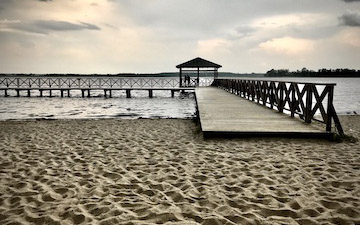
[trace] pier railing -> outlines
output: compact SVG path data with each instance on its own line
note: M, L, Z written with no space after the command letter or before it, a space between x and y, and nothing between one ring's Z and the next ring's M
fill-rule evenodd
M38 76L30 77L16 77L8 76L6 77L0 77L0 88L5 88L14 89L19 88L40 89L44 88L49 89L84 89L88 88L93 89L117 89L136 88L140 89L163 88L179 88L179 79L175 77L171 78L167 77L104 77L98 76L90 77L92 76L62 77L42 77ZM199 84L201 86L209 86L213 82L213 78L201 78Z
M334 86L337 84L313 83L287 82L279 81L255 80L224 79L215 79L212 85L223 89L229 92L252 101L256 102L272 109L276 109L280 112L289 111L291 118L296 115L307 123L311 123L312 120L326 124L326 131L331 132L333 120L335 127L340 135L345 135L333 104ZM315 115L320 115L320 117L315 117Z

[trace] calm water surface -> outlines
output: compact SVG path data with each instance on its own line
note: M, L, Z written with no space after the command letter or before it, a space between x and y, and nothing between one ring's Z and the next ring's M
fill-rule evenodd
M195 99L193 93L180 94L178 91L173 99L169 91L154 91L154 98L150 99L147 91L132 91L132 99L127 99L124 91L115 91L112 98L104 98L102 91L92 92L93 97L87 98L81 98L81 91L71 91L72 98L60 98L60 93L52 92L57 96L50 98L46 97L40 98L38 91L33 91L31 97L4 97L4 93L0 91L0 120L19 119L38 119L42 118L63 119L81 119L88 118L92 119L101 118L190 118L195 116ZM334 103L336 110L339 114L349 114L360 113L360 78L266 78L270 80L327 83L336 83L334 99ZM10 92L12 96L16 94Z

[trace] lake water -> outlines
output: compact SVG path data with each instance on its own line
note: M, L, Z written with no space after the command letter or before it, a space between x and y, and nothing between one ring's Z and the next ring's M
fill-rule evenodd
M174 98L171 98L171 91L154 91L154 98L148 98L148 91L132 91L132 98L128 99L126 97L125 91L115 91L112 98L105 98L102 91L93 91L91 98L81 98L81 91L71 91L72 98L61 98L59 93L53 92L54 97L35 97L39 95L38 90L31 93L33 97L4 97L4 92L0 92L0 120L8 120L39 119L43 118L52 119L83 119L112 118L125 118L129 119L138 118L191 118L195 116L195 99L193 93L176 93ZM334 98L334 104L338 114L349 114L360 113L360 78L256 78L259 79L323 83L336 83ZM10 95L15 96L15 93L8 92ZM243 79L254 79L252 78L240 78ZM166 78L170 80L175 78Z

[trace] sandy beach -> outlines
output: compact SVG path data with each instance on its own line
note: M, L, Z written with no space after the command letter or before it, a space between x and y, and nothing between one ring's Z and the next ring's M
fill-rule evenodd
M270 138L220 139L204 139L195 121L176 119L151 119L125 120L103 119L105 120L72 120L0 121L0 223L5 225L26 224L190 224L216 225L221 224L299 224L303 225L322 224L360 224L360 144L348 142L338 143L325 140ZM341 116L341 120L346 133L360 139L360 116Z

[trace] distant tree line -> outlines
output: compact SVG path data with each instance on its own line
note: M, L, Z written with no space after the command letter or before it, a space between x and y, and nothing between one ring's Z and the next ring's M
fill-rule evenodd
M89 76L94 77L98 76L105 77L103 76L110 77L177 77L179 76L179 72L164 72L162 73L129 73L107 74L74 74L70 73L66 74L31 74L26 74L22 73L20 74L10 74L0 73L0 77L3 76L33 76L54 77L58 77L85 76ZM226 72L219 72L218 75L220 77L262 77L265 75L262 73L253 73L245 74ZM211 72L208 73L200 72L200 77L212 77L214 74ZM194 72L187 73L193 75L191 76L197 76L197 72L192 71ZM188 72L184 71L183 70L183 74Z
M291 71L287 70L289 69L281 69L277 70L273 69L269 70L265 75L265 77L360 77L360 70L348 69L320 69L317 71L309 70L306 68L301 69L303 70Z

